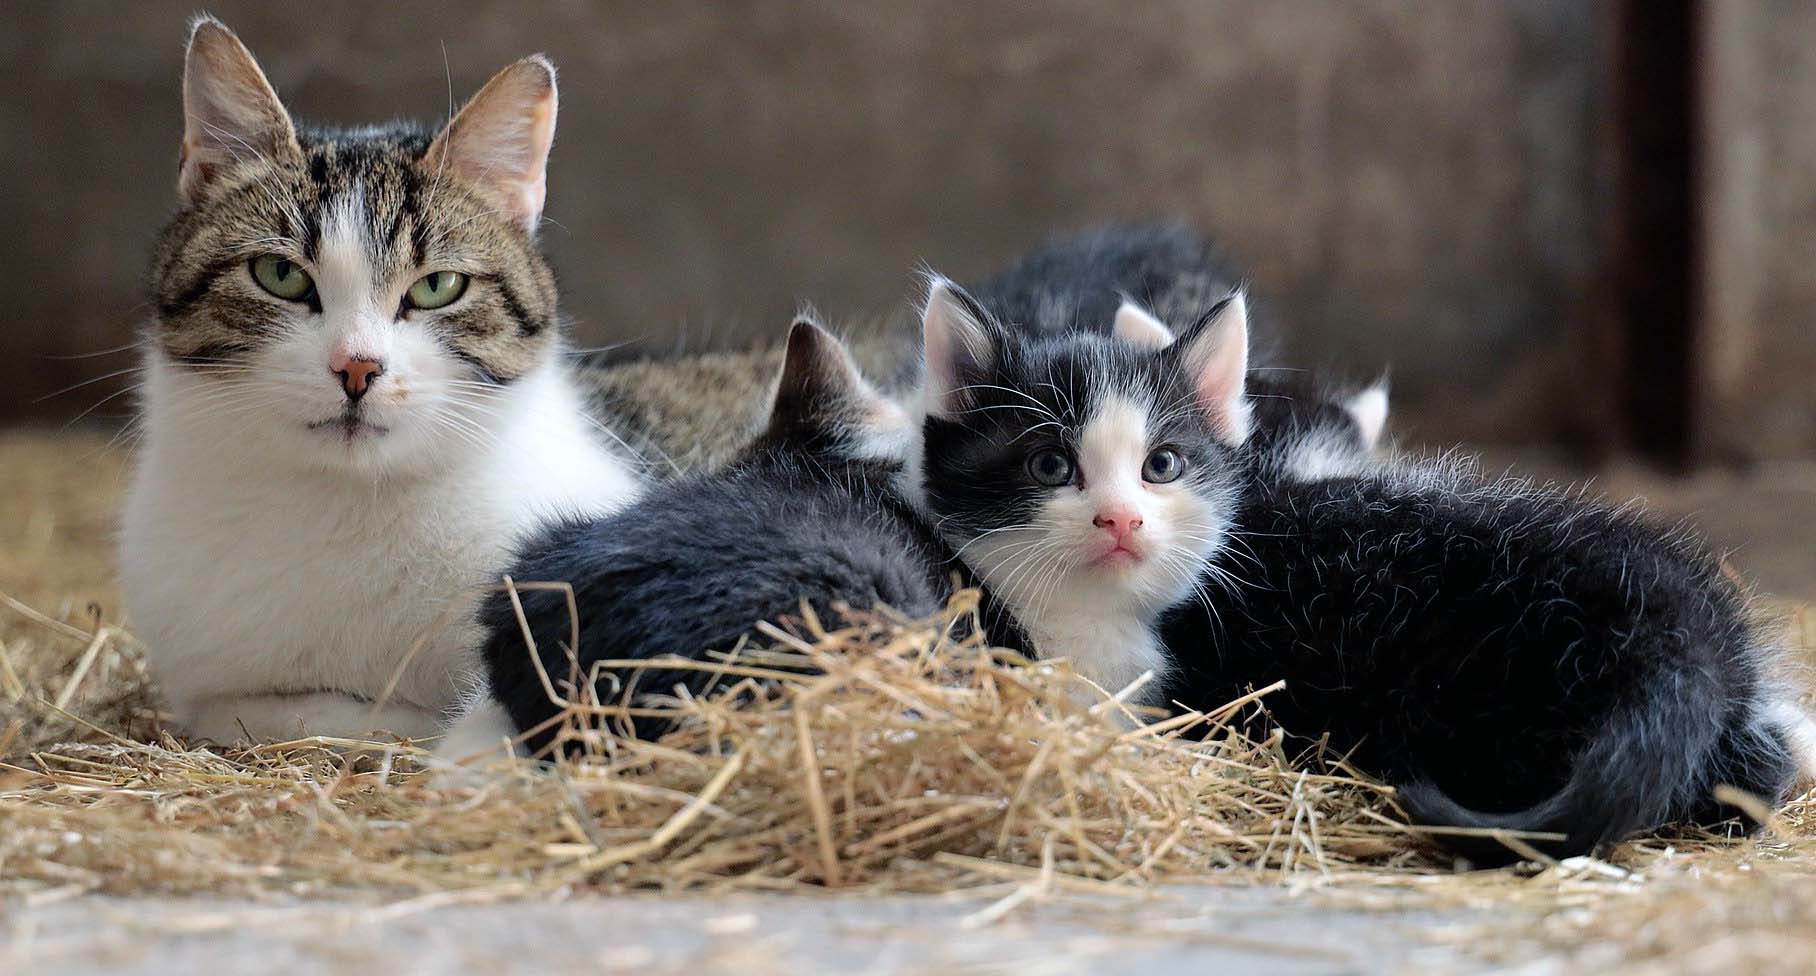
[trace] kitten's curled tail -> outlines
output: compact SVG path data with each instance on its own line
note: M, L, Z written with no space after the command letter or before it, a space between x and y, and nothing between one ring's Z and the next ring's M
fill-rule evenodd
M1551 796L1523 810L1499 813L1476 811L1459 804L1435 784L1422 778L1397 786L1398 799L1415 825L1555 835L1548 838L1519 838L1520 842L1553 859L1590 854L1638 833L1677 822L1710 826L1739 817L1754 825L1744 811L1718 800L1716 789L1726 785L1758 798L1770 808L1782 800L1804 765L1796 749L1795 730L1786 727L1781 706L1759 701L1733 701L1709 673L1692 668L1674 668L1654 676L1647 694L1612 713L1573 758L1565 784ZM1437 834L1441 844L1481 866L1501 865L1525 858L1526 852L1491 834Z

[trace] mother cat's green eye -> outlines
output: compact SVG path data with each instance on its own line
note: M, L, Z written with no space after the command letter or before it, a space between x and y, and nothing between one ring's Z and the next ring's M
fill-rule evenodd
M251 273L258 284L273 296L292 301L305 300L314 290L314 283L308 274L293 260L275 254L266 254L253 259L250 264Z
M433 310L449 305L464 293L469 280L467 275L452 271L438 271L426 275L416 281L409 289L406 296L409 307L422 310Z

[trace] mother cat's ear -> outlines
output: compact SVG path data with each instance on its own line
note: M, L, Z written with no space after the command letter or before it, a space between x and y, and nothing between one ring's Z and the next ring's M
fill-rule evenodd
M200 202L224 170L236 164L262 159L278 162L300 160L302 156L291 119L251 53L231 30L214 18L203 16L194 21L186 51L183 90L185 126L180 155L179 189L190 205Z
M962 413L973 404L968 389L994 364L1002 336L988 314L969 294L948 279L936 275L929 281L929 293L923 313L923 333L926 370L926 400L928 412L935 415L950 416Z
M1234 447L1247 439L1252 425L1245 389L1245 379L1248 366L1248 316L1245 295L1236 290L1220 302L1180 336L1176 343L1166 349L1166 355L1173 357L1190 381L1197 404L1217 438Z
M556 123L558 99L554 66L543 56L535 55L514 63L495 74L437 135L424 157L423 165L439 178L444 174L459 179L497 205L528 234L536 234L546 197L546 168Z

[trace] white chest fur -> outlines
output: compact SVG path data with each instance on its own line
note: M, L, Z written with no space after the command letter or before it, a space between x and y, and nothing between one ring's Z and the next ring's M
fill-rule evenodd
M520 411L500 411L499 428L427 472L382 476L282 463L246 440L179 424L159 411L157 364L147 388L146 434L125 513L122 538L122 573L130 622L147 646L150 663L182 729L224 742L247 730L259 737L309 733L346 735L383 727L403 735L433 735L471 676L476 630L470 612L522 536L550 518L605 513L633 499L638 483L630 465L599 444L564 376L552 369L525 377L511 395L522 399ZM396 675L397 683L382 714L371 709Z
M1075 599L1066 599L1066 593L1048 602L1043 612L1036 614L1021 606L1014 606L1041 658L1067 657L1076 673L1098 685L1106 694L1115 694L1151 670L1157 679L1165 676L1170 667L1168 655L1156 635L1149 614L1118 608L1105 608L1101 600L1093 600L1081 594ZM1152 703L1157 682L1146 686L1129 700L1130 705Z

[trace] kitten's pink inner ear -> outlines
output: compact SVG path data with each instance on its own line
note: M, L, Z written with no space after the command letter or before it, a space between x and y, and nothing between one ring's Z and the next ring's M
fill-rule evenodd
M1113 325L1113 333L1118 339L1144 349L1155 350L1164 349L1172 343L1175 337L1169 328L1156 317L1133 302L1125 300L1116 312Z
M928 409L935 414L949 416L962 412L968 404L965 388L968 383L967 375L989 365L994 355L994 345L987 331L955 293L956 286L944 278L934 278L923 317L923 327Z
M279 160L302 156L289 115L250 52L231 31L218 21L204 17L195 22L186 53L183 92L185 128L180 157L179 189L188 200L196 203L225 167L256 158Z
M558 113L558 96L553 65L537 55L506 67L491 79L438 135L425 156L425 164L439 176L444 172L462 180L501 206L527 233L535 234L546 199L546 170Z
M1231 297L1215 317L1193 335L1184 351L1183 365L1192 379L1198 403L1209 419L1213 430L1222 441L1232 446L1241 444L1250 434L1251 420L1245 389L1248 355L1248 327L1245 298L1239 293Z

